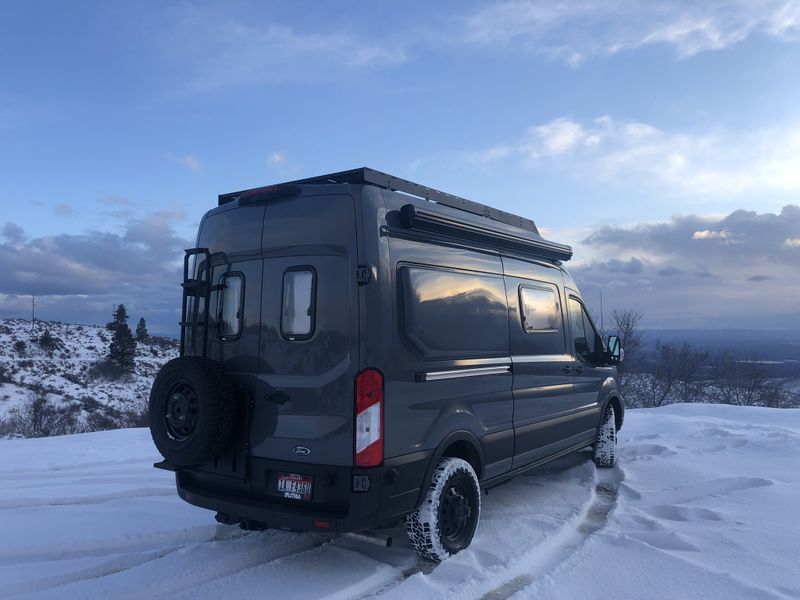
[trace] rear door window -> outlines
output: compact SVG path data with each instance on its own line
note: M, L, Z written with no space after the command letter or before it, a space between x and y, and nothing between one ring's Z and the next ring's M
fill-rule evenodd
M236 338L240 335L241 329L244 277L242 273L226 273L221 279L220 301L218 319L218 336L224 339L231 339Z
M315 321L316 274L312 267L295 267L284 272L283 284L281 331L284 338L290 341L308 339L313 336Z

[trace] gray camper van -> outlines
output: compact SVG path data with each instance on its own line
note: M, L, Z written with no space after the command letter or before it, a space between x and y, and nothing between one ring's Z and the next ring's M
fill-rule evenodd
M615 461L616 431L623 425L624 405L616 383L616 366L623 354L616 337L603 342L563 262L571 258L572 248L542 239L533 221L370 169L364 168L223 195L201 221L196 246L185 253L180 357L166 364L155 379L150 398L150 427L155 444L165 460L155 466L174 471L181 499L216 512L217 521L247 528L347 532L405 523L413 549L423 558L438 561L469 546L478 523L481 492L566 453L593 446L596 465L609 468Z

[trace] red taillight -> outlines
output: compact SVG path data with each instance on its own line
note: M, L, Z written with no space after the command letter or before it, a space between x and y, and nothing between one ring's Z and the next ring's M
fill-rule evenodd
M370 467L379 465L383 458L383 375L377 369L365 369L356 376L355 385L355 464L359 467Z
M331 524L329 521L321 520L314 520L313 524L315 528L320 529L329 529L331 528Z

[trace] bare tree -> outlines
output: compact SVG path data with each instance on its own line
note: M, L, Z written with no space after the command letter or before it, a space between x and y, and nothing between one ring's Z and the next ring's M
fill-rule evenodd
M670 402L679 382L678 351L675 345L656 341L656 358L653 371L646 380L645 389L645 401L647 406L658 407Z
M625 353L625 360L618 365L618 384L623 395L638 396L640 392L638 384L643 383L635 380L630 376L640 357L643 343L643 334L640 328L642 313L633 309L622 309L614 308L611 313L610 334L620 337L620 344Z
M640 323L643 317L642 313L633 309L620 309L614 308L611 313L612 323L611 334L619 336L621 345L625 352L625 361L619 365L619 371L622 372L626 370L626 362L628 366L639 358L643 343L644 337L640 327Z
M705 387L704 382L700 380L699 376L709 357L708 352L696 350L688 343L684 342L682 346L678 348L675 354L677 377L677 389L676 400L680 402L694 402L701 401L705 395Z
M737 358L731 351L718 354L713 361L711 381L709 387L709 395L715 402L743 406L782 406L786 400L781 392L780 386L770 381L764 368L763 362L757 355L743 360Z

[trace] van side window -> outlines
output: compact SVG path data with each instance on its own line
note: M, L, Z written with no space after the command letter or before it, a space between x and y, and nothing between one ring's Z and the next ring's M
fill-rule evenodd
M405 339L422 356L434 358L464 357L507 356L509 351L507 311L504 282L501 276L474 272L460 272L447 269L404 266L400 268L402 310L401 331Z
M569 307L572 337L573 342L576 354L581 357L588 360L595 354L596 332L583 306L577 299L570 297L569 302Z
M244 277L242 273L227 273L222 276L220 282L221 286L218 316L218 336L225 339L235 338L239 336L241 329Z
M519 289L522 325L525 331L529 333L542 332L553 332L558 331L560 325L558 300L554 289L549 287L530 286L522 285Z
M281 330L283 337L291 341L308 339L313 336L315 321L316 272L310 267L296 267L285 271L283 279L283 288Z

